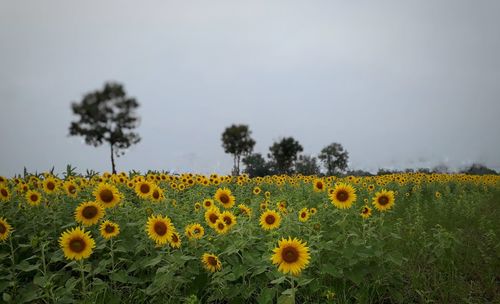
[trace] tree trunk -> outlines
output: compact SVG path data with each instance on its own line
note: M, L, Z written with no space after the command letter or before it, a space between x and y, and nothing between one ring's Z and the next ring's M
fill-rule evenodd
M116 174L116 170L115 166L114 157L113 144L110 145L111 149L111 156L112 170L112 174Z
M233 166L232 175L235 176L239 175L239 169L237 163L237 155L235 154L233 158Z

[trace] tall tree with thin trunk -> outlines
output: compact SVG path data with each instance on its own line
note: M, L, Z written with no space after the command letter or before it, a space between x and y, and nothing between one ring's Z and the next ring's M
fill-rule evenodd
M126 149L140 141L140 136L132 130L138 126L139 118L135 112L139 105L135 98L128 97L122 85L117 83L106 83L102 90L97 90L86 94L79 103L73 102L71 107L74 114L79 116L79 120L71 122L69 130L71 136L83 136L86 143L95 147L99 146L105 143L109 144L111 157L112 172L116 173L115 159L113 158L124 154Z
M240 169L240 165L241 157L252 153L255 142L251 137L251 132L247 125L233 125L225 129L222 135L222 147L224 148L225 152L233 155L233 175L239 175Z
M328 176L339 174L346 170L348 166L348 152L344 150L343 146L339 143L333 143L323 148L318 156L320 160L324 165Z
M269 158L275 173L280 174L290 174L295 172L295 163L298 158L298 153L303 151L303 148L298 141L297 141L292 137L282 138L279 142L276 142L269 148L270 152L268 155Z

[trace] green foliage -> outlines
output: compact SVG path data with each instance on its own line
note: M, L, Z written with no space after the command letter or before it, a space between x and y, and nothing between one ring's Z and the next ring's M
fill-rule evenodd
M135 98L127 97L124 89L122 85L117 83L106 83L102 89L86 94L80 103L72 103L72 110L75 115L79 116L79 120L71 123L69 130L71 136L83 136L87 144L97 147L105 142L110 145L112 166L113 173L116 173L114 161L114 156L122 155L126 149L140 141L140 137L137 133L130 131L138 126L139 119L134 112L139 105Z
M347 169L348 163L348 152L344 150L343 146L339 143L332 143L322 149L318 157L321 161L325 167L326 171L326 175L337 175L341 173Z
M303 175L319 175L320 173L320 169L316 158L311 156L305 155L300 155L298 159L295 164L295 172Z
M295 168L294 169L295 162L298 157L298 153L303 151L303 148L298 141L297 141L292 137L282 138L279 142L276 142L269 148L270 152L268 156L272 165L274 173L279 174L290 174L294 172Z
M271 174L271 167L269 163L263 158L261 154L257 153L255 153L247 156L242 160L245 166L244 174L245 173L249 174L250 177L261 177L266 176Z
M256 142L251 138L251 132L247 125L233 125L225 129L223 133L221 138L223 147L225 152L233 155L234 163L233 171L233 175L239 175L239 171L240 161L242 155L247 155L251 153Z

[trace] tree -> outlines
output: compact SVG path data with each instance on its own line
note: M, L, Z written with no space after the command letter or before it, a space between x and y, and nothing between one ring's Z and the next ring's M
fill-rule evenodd
M234 125L234 124L226 128L222 135L222 145L226 153L233 154L233 175L239 175L240 169L240 160L242 155L244 156L250 154L253 150L255 142L251 137L251 132L247 125Z
M270 164L268 163L260 153L254 153L256 154L251 154L243 158L242 162L244 163L246 167L244 171L245 173L249 174L250 177L261 177L269 175L272 173Z
M318 157L321 160L325 167L329 176L339 174L347 169L348 161L348 152L344 150L343 146L339 143L332 143L322 149Z
M289 174L294 172L294 164L298 157L298 153L303 151L303 147L292 136L287 138L283 138L280 142L276 142L269 148L270 152L268 155L274 167L274 171L279 174Z
M460 172L471 175L494 175L498 174L496 171L482 164L475 163Z
M300 155L298 159L295 164L295 168L296 172L301 174L304 175L316 175L320 174L320 169L316 158L311 156L305 155Z
M79 120L71 123L69 130L71 136L83 136L86 143L95 147L102 145L105 142L109 144L111 153L112 172L116 174L114 156L119 156L124 154L124 150L140 141L140 136L130 130L137 127L140 118L135 114L135 110L139 105L135 98L127 97L124 89L122 85L117 83L106 83L102 90L98 90L86 94L80 103L72 103L72 110L75 115L79 116Z

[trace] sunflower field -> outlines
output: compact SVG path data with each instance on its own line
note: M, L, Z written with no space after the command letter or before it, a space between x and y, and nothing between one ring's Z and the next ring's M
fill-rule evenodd
M187 174L177 175L155 172L143 175L133 172L114 175L108 173L79 175L69 171L61 177L50 174L26 174L13 178L0 177L0 302L13 303L328 303L500 303L500 177L495 175L430 174L416 173L363 177L271 176L258 178Z

